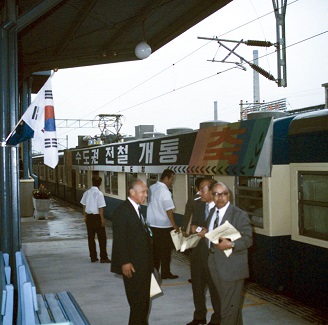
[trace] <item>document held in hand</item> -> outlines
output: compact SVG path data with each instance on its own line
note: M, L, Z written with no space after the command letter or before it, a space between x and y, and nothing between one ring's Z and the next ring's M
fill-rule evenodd
M178 233L173 230L170 233L173 242L176 250L179 251L183 252L187 249L189 249L197 246L201 238L201 237L196 234L193 234L188 237L184 237L181 231Z
M150 296L150 298L155 298L163 293L162 290L159 285L154 275L154 273L152 273L151 278Z
M237 240L235 239L241 238L241 235L238 230L231 225L228 221L225 221L225 223L205 234L205 237L209 239L212 243L217 244L219 240L220 236L222 238L228 238L232 241ZM227 258L228 257L232 254L232 249L228 249L223 252L226 254Z

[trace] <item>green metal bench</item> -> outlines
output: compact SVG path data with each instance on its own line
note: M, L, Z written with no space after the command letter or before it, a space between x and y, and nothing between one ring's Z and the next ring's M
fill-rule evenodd
M36 288L25 256L22 250L16 253L16 262L18 285L18 325L52 324L53 323L65 325L91 325L73 296L70 292L48 293L43 295L36 293Z
M11 283L11 269L9 265L9 254L0 252L0 290L1 288L0 297L0 325L13 325L13 318L14 296L14 288Z

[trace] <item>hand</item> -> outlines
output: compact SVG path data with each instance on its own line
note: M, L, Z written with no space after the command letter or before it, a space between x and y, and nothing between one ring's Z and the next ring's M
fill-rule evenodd
M226 238L221 238L220 236L218 244L216 244L216 246L219 250L224 251L224 250L232 248L231 240Z
M176 233L179 233L180 231L178 226L176 225L173 226L173 227Z
M190 235L189 233L188 235L186 231L182 231L183 238L184 237L189 237Z
M135 271L134 267L132 263L128 263L123 265L122 266L122 271L123 275L127 277L128 278L132 278L132 276Z
M105 218L101 219L101 223L102 227L105 227L106 223L105 219L103 219Z
M198 233L198 236L204 238L206 233L207 233L207 228L203 227L202 226L202 231Z
M198 226L194 225L191 225L190 230L191 233L194 234L196 233L196 230Z

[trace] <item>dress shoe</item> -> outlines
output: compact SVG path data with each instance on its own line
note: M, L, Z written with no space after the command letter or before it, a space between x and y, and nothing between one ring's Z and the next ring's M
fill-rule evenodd
M210 322L206 325L220 325L220 323L216 323Z
M91 259L92 264L93 263L98 261L100 259L97 258L95 259Z
M187 324L188 325L196 325L205 324L205 325L207 324L206 319L200 320L193 319L192 321Z
M102 259L101 258L100 263L111 263L111 260L109 259Z
M161 278L164 279L174 279L178 278L178 275L175 275L171 273L168 275L162 275Z

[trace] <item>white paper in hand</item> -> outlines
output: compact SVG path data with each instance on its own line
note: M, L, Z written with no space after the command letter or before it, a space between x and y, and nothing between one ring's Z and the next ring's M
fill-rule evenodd
M152 272L151 279L150 296L150 298L156 298L158 296L163 294L162 290L159 285L153 273Z
M181 245L183 241L183 237L184 238L181 231L177 232L174 230L173 230L170 232L172 240L176 250L179 251L181 249Z
M232 241L237 240L235 239L241 238L241 236L238 230L234 227L227 221L225 221L225 223L205 234L205 237L209 239L212 243L217 244L219 240L220 236L222 238L228 238ZM232 249L228 249L223 252L227 255L225 256L230 256L232 252Z

